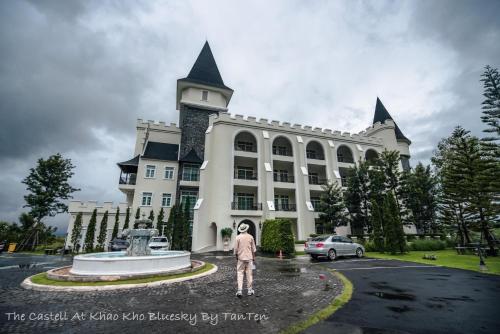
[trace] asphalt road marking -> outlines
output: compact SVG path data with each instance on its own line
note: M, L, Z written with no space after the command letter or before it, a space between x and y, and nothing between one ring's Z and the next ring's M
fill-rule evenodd
M407 266L394 266L374 267L368 267L348 268L331 268L338 271L359 270L366 270L387 269L392 269L413 268L440 268L443 266L435 265L437 266L431 265L411 265Z

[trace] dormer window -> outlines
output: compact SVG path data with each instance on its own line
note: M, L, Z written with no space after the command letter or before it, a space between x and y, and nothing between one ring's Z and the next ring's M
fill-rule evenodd
M208 91L204 90L203 89L202 94L201 100L204 101L208 101Z

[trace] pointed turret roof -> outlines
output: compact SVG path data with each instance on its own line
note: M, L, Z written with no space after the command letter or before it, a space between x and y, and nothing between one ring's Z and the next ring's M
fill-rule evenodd
M179 80L190 82L202 84L232 90L231 88L227 87L224 83L219 71L215 60L210 47L208 41L206 41L199 55L189 73L187 77Z
M384 123L385 120L389 119L393 121L395 125L395 131L396 139L399 140L405 141L409 144L411 144L411 142L402 132L396 123L383 104L379 98L377 96L377 98L373 123L374 124L377 122Z

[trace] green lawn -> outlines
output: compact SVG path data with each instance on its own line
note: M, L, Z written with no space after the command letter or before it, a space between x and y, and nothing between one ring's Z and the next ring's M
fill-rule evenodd
M387 259L394 259L413 262L444 266L454 268L479 271L479 257L474 255L457 255L456 250L441 250L439 251L412 251L409 253L401 255L392 255L387 253L369 252L365 253L367 257ZM489 257L484 259L488 270L485 272L488 273L500 275L500 257ZM438 260L424 260L423 258L424 254L435 254Z
M32 277L31 281L36 284L56 286L94 286L113 285L132 284L147 283L172 279L179 278L187 277L203 273L208 271L212 269L214 265L210 263L205 263L204 265L195 271L187 273L176 274L170 275L160 275L144 278L128 279L113 281L89 282L81 282L61 281L53 280L48 278L46 272L41 273L36 275Z

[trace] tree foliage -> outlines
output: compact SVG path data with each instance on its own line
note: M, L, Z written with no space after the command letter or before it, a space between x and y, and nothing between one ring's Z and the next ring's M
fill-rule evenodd
M120 210L118 206L116 211L115 218L115 222L113 228L111 239L112 240L116 238L118 234L119 230L119 224Z
M73 246L73 250L74 252L78 252L81 246L80 244L82 228L82 212L79 212L76 217L74 222L73 225L71 236L71 242Z
M385 196L383 211L383 219L385 222L384 236L385 240L384 250L390 252L394 254L398 252L403 254L406 250L406 244L404 232L402 223L399 216L399 210L392 192L388 192Z
M370 232L371 230L369 219L369 186L368 163L360 161L350 172L348 179L347 189L344 195L347 209L349 213L352 234L363 235L366 227Z
M92 252L94 248L94 244L95 234L97 215L97 209L94 209L90 220L87 229L85 239L85 244L84 251L88 253L88 252Z
M346 208L343 199L342 190L336 182L330 182L323 186L323 192L320 197L320 201L319 205L316 209L319 213L319 217L324 224L328 233L334 233L337 226L345 226L347 222Z
M130 220L130 207L127 207L126 212L125 220L124 224L123 229L124 230L129 228Z
M500 137L500 76L498 69L486 66L484 72L481 77L481 82L483 82L484 90L483 95L485 99L482 103L482 113L481 120L489 127L484 130L484 132L493 134L490 140L498 140Z
M99 234L97 240L97 249L100 251L104 251L107 233L108 212L109 211L105 211L105 212L101 221L99 229Z
M163 207L162 207L159 212L157 217L157 221L156 228L159 232L161 234L163 233L163 229L164 219L165 213Z
M276 219L274 220L268 220L264 221L261 234L261 247L262 251L270 253L276 253L280 251L286 254L294 254L295 251L294 238L292 230L292 226L290 220L284 219Z

